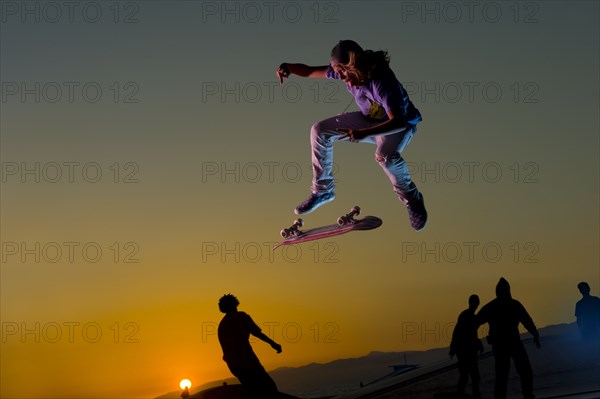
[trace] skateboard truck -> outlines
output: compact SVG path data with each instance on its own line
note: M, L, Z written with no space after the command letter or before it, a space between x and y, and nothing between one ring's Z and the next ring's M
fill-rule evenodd
M356 206L354 206L349 213L345 215L338 218L337 221L338 225L343 226L350 224L353 224L357 222L354 218L354 216L358 216L360 213L360 207Z
M288 228L285 228L280 231L280 235L284 238L288 238L292 236L299 236L303 233L299 229L304 225L303 220L299 218L294 221L293 225Z

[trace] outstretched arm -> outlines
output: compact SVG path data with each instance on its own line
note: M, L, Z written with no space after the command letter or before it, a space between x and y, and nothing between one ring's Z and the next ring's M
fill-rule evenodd
M477 328L478 328L484 324L489 322L490 316L490 309L488 305L484 305L480 310L475 316L475 324Z
M281 353L282 351L282 347L263 333L262 332L258 332L252 334L261 340L267 343L274 349L278 352L276 353Z
M328 65L324 66L309 66L304 64L298 63L283 63L277 68L276 74L282 84L284 79L289 77L289 75L294 74L302 77L317 78L326 78L326 73L329 67Z
M534 342L538 348L540 347L539 334L537 329L532 319L522 304L519 303L519 310L520 314L519 316L519 320L527 330L534 338Z

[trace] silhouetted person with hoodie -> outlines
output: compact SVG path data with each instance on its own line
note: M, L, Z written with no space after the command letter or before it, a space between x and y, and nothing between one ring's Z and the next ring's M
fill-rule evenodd
M582 299L577 302L575 314L577 319L577 324L582 337L587 340L598 340L600 337L600 298L590 295L590 285L586 282L580 282L577 287L582 295Z
M453 332L449 355L450 357L457 356L457 363L459 374L459 379L457 387L457 394L460 396L464 395L466 386L469 376L471 377L473 397L480 398L480 393L479 389L480 377L478 366L478 353L483 352L484 347L477 335L478 326L475 317L475 312L481 302L476 294L469 297L469 308L460 313Z
M533 399L533 373L527 353L521 340L518 328L519 323L523 324L529 333L533 335L536 346L540 348L539 334L533 321L522 304L511 297L510 286L506 279L501 278L496 287L496 298L484 306L476 316L478 326L489 322L489 331L488 342L492 345L495 361L495 399L506 399L508 379L510 368L510 360L513 359L516 370L520 377L523 396L527 399Z
M219 310L225 314L218 327L218 336L223 352L223 358L233 375L238 378L249 399L269 399L278 397L278 390L275 383L268 374L253 351L249 341L250 334L271 345L279 354L282 350L281 346L265 335L248 314L237 310L239 302L234 295L228 294L222 297L219 302Z

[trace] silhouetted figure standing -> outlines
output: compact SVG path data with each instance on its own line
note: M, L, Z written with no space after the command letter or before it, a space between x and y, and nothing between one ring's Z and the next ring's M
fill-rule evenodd
M515 368L520 377L523 396L527 399L533 399L533 373L525 347L521 341L518 326L520 322L534 338L535 345L540 348L539 334L534 323L524 307L519 301L512 299L509 283L502 277L496 287L496 298L484 306L476 316L478 326L489 322L489 331L488 342L492 345L495 361L495 399L506 399L508 379L510 368L510 358L514 360Z
M590 285L586 282L580 282L577 287L582 295L582 299L577 302L575 314L577 318L577 324L582 337L587 340L596 340L600 338L600 298L590 295Z
M276 398L279 393L275 383L268 374L253 351L249 341L250 334L271 345L279 354L282 350L281 346L265 335L248 314L237 310L239 302L234 295L228 294L222 297L219 302L219 310L225 314L218 327L218 336L223 352L223 359L227 364L232 374L238 378L249 399L267 399Z
M460 313L455 327L453 332L449 355L452 357L456 354L459 373L459 379L457 387L457 394L464 395L466 386L469 376L471 377L473 397L480 398L480 393L479 389L480 377L478 366L478 354L484 351L483 345L477 335L478 326L475 317L475 312L481 302L476 294L469 297L469 308Z

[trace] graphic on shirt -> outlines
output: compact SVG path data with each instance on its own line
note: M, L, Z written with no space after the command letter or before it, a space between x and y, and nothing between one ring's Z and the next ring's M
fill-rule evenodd
M379 104L370 99L369 98L370 106L368 113L368 118L379 120L384 118L386 114L384 107Z

